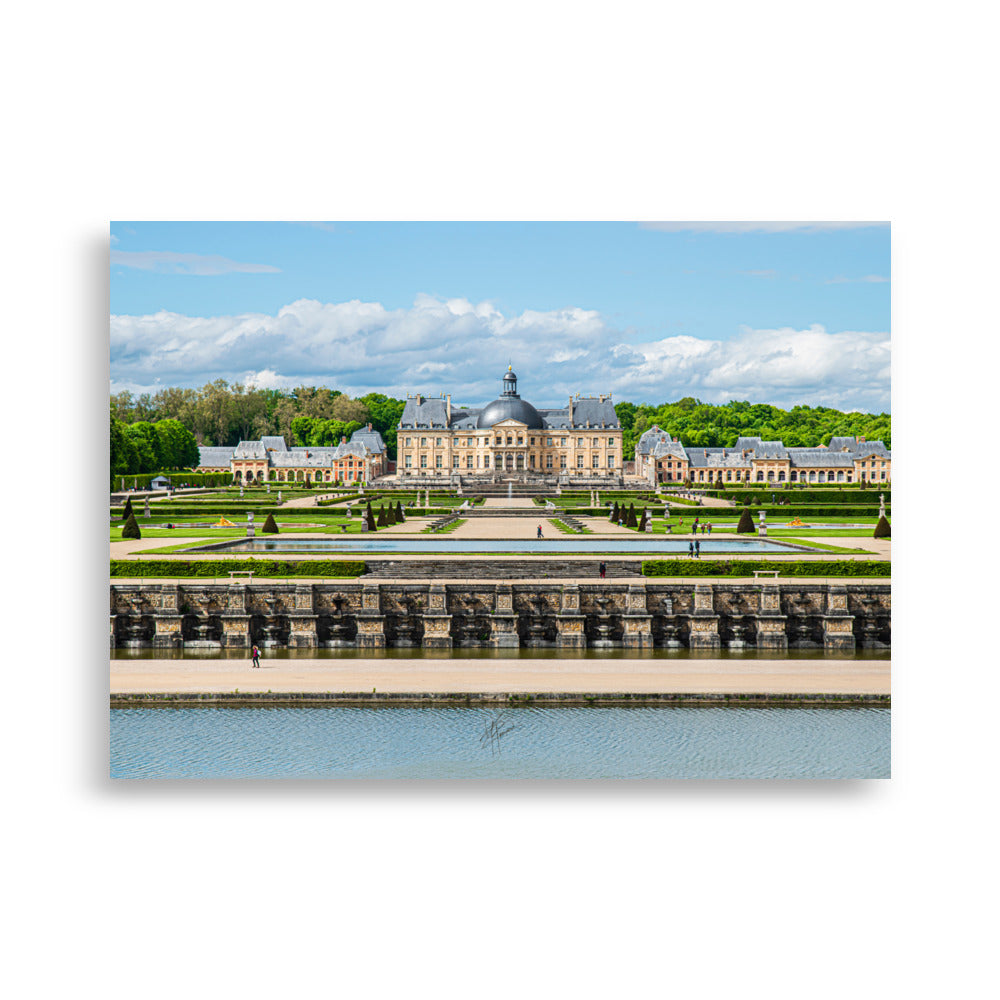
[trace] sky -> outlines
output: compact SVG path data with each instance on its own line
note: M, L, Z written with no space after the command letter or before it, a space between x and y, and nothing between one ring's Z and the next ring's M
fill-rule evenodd
M890 411L890 226L873 222L418 223L300 222L113 222L111 232L111 391L154 392L167 386L198 387L219 378L259 387L329 386L354 396L374 391L404 399L407 393L450 393L457 405L482 405L496 397L508 362L519 377L519 393L538 406L563 406L570 395L612 393L614 400L658 404L690 396L716 404L735 399L780 406L807 405L871 412Z

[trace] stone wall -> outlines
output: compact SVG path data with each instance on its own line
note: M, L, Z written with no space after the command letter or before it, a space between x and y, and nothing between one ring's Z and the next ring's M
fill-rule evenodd
M250 583L213 584L196 581L110 585L110 639L113 647L205 648L252 645L304 648L349 646L358 648L401 647L453 648L540 647L670 647L706 650L814 648L843 649L888 647L891 642L891 594L889 584L772 581L738 582L693 582L637 579L569 583L526 583L474 579L454 584L429 581L381 582L377 579L316 583Z

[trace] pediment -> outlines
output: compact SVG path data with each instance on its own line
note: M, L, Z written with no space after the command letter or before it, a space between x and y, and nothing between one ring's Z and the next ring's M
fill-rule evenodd
M518 429L527 429L527 424L512 418L508 418L494 424L493 429L501 428Z

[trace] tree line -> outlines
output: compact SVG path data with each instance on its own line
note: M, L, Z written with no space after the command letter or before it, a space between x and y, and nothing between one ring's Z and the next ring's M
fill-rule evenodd
M635 444L644 432L655 424L688 447L733 447L740 436L761 438L765 440L781 440L786 447L813 447L828 443L833 436L863 436L870 440L881 440L891 450L891 417L888 413L875 414L844 412L828 407L793 406L789 411L767 404L752 404L746 401L732 401L723 405L706 404L692 397L686 397L676 402L656 405L621 402L614 406L623 430L623 453L626 460L634 459Z
M198 389L172 387L136 396L125 390L109 397L112 432L112 474L128 474L187 467L198 460L198 446L234 446L242 440L257 440L265 436L282 436L288 446L333 446L369 423L380 432L392 460L396 454L396 427L406 402L373 392L355 399L326 387L301 386L288 391L254 388L220 379ZM164 421L175 421L192 436L186 454L187 464L172 465L176 452L157 448L151 430ZM159 457L172 463L147 468L148 462ZM120 437L126 429L144 425L126 434L124 445Z
M406 401L373 392L353 399L338 390L304 385L287 391L254 388L220 379L199 388L165 388L152 395L123 392L110 396L112 473L120 475L189 467L198 462L197 446L235 446L241 440L257 440L264 436L282 436L289 446L333 446L370 422L382 435L390 459L396 459L396 429ZM635 443L654 423L689 447L732 447L739 436L758 436L766 440L781 440L789 448L828 444L832 436L860 436L881 440L891 449L891 415L844 412L827 407L796 406L787 411L770 405L736 401L714 406L687 396L677 402L654 405L623 401L614 406L623 429L623 457L633 460Z

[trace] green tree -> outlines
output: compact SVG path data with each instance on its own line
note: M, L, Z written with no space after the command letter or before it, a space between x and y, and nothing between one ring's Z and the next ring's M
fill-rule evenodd
M161 470L163 461L159 437L153 425L145 421L139 421L128 426L125 431L126 437L135 449L137 468L128 470L133 473L151 473Z
M885 516L880 516L873 533L873 538L886 538L891 537L890 525Z
M739 533L754 533L754 528L752 515L749 508L744 508L741 514L736 531Z
M262 528L262 533L279 533L278 527L274 519L273 514L269 513Z
M170 469L190 468L197 465L199 460L198 446L193 433L178 420L173 418L160 419L154 426L160 442L160 451L163 464L161 468Z

